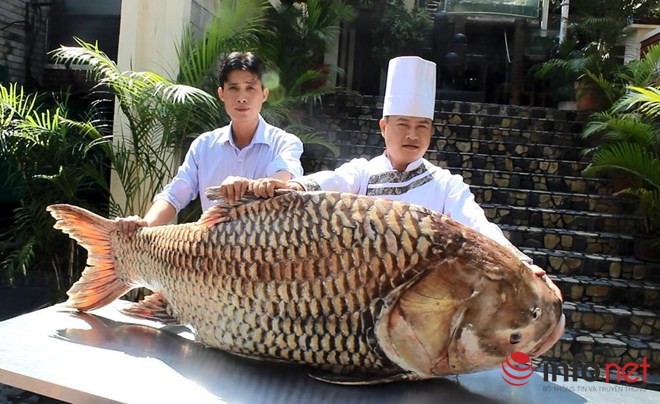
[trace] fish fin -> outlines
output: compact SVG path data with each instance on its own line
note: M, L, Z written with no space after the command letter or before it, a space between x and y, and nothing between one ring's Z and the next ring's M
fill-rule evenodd
M235 202L231 203L227 203L224 198L220 194L220 186L206 187L206 196L213 201L217 201L219 202L203 213L197 223L199 225L206 228L231 220L229 216L229 210L236 207L247 203L256 201L262 199L257 197L248 191L242 198Z
M404 372L385 375L377 375L345 374L337 374L329 372L310 372L309 376L314 379L328 383L343 385L372 385L396 382L401 381L415 381L427 379L427 377L411 372Z
M197 222L197 225L201 226L204 228L208 228L221 223L231 220L228 214L228 206L220 204L222 205L216 205L212 207L205 211Z
M242 198L235 202L231 203L227 203L224 198L220 193L221 186L214 186L206 188L205 193L208 199L214 201L219 201L219 205L230 206L238 206L250 202L263 199L254 195L251 191L247 191Z
M206 187L205 193L208 199L214 201L220 201L220 204L227 206L238 206L246 203L265 199L260 197L255 196L250 190L246 191L242 198L235 202L231 203L226 203L220 193L221 186ZM287 189L275 189L275 196L283 195L291 193L295 193L300 192L295 190Z
M236 207L253 202L262 201L265 199L255 196L251 191L247 191L242 198L235 202L231 203L227 203L222 195L220 195L221 186L214 186L212 187L208 187L205 192L210 201L219 201L215 205L203 213L197 223L199 225L206 228L231 220L229 216L229 210ZM292 190L285 190L279 189L274 191L276 195L282 195L290 193L299 192Z
M69 298L66 304L81 311L87 311L107 305L133 288L121 280L117 276L110 237L113 232L117 231L115 223L111 221L79 207L63 204L47 206L47 210L57 221L54 226L75 240L88 251L86 266L80 278L67 292Z
M132 317L146 319L160 322L166 324L179 324L178 320L169 314L167 301L161 292L154 292L138 302L130 305L122 309L122 313Z

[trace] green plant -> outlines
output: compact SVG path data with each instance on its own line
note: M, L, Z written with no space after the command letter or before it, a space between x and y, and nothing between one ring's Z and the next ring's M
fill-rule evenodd
M277 8L262 0L247 0L232 4L225 2L227 9L223 9L211 22L207 30L197 38L190 29L186 31L177 49L180 68L179 83L201 88L215 98L218 85L216 69L219 60L228 53L238 49L255 51L268 64L268 72L264 77L264 83L270 90L269 100L263 106L262 114L266 120L295 134L307 145L316 144L333 151L335 146L308 128L300 132L300 123L296 111L303 105L319 101L321 96L334 91L333 87L325 85L311 85L321 79L325 83L325 74L318 69L318 62L329 44L336 39L340 22L353 19L353 9L340 1L282 2ZM216 101L216 115L205 122L209 129L226 125L229 120L220 102Z
M94 108L77 117L70 109L70 103L67 95L28 94L19 86L14 84L9 86L0 86L0 164L9 168L9 175L4 179L10 189L15 189L18 205L14 212L14 223L0 236L5 242L12 241L16 247L8 251L1 264L10 283L16 284L20 278L27 278L29 274L35 272L44 273L43 269L51 268L58 292L78 277L81 264L77 247L71 240L67 240L52 228L52 221L45 209L50 203L71 203L91 208L90 202L98 202L90 172L102 177L102 156L86 147L91 140L83 128L94 123ZM63 274L60 268L66 268Z
M640 213L644 216L644 227L642 231L651 237L651 245L655 248L660 248L660 121L660 90L656 87L651 86L644 88L632 86L628 88L629 92L619 99L607 113L596 114L593 121L588 123L584 135L588 137L597 134L603 134L603 142L596 147L588 150L592 157L590 164L584 171L584 176L595 176L607 173L615 173L630 178L631 186L616 193L616 195L633 197L638 200Z
M579 98L589 92L597 92L596 97L600 100L608 95L603 93L599 82L611 81L622 66L621 55L617 53L616 48L621 37L625 22L609 16L605 17L594 17L590 16L571 24L571 34L563 43L559 44L553 58L543 63L537 71L536 76L543 79L558 75L560 80L571 85L575 82L579 83L576 89L575 98ZM603 101L599 109L607 108L612 101Z
M535 74L538 78L552 80L554 88L564 89L575 84L574 91L575 100L587 95L592 96L596 102L595 109L606 110L622 95L627 84L647 85L645 83L628 81L623 63L623 51L621 44L625 34L623 28L637 17L652 17L660 15L660 7L655 0L586 0L571 3L570 22L567 36L563 43L557 44L552 58L539 66ZM559 7L558 1L554 6Z
M272 29L263 31L257 50L269 62L271 70L278 73L277 81L280 85L272 95L271 103L275 104L280 103L284 106L303 103L313 103L320 100L320 96L334 90L331 86L325 85L328 74L341 73L335 65L326 65L323 59L329 45L333 44L338 37L341 23L352 21L356 15L353 7L342 0L317 0L295 1L289 0L271 8L268 13L268 22Z
M392 57L419 52L428 39L432 28L432 19L427 11L415 5L412 10L409 10L403 0L387 0L382 9L382 13L377 25L373 29L372 34L374 45L372 52L374 59L384 67Z
M86 124L80 127L95 140L88 147L103 149L121 186L119 190L126 198L117 198L115 194L110 192L110 185L104 176L94 177L99 185L111 195L110 215L124 216L145 213L155 193L165 185L178 165L173 161L173 157L187 134L210 128L208 125L217 119L218 105L215 97L201 90L189 86L177 84L153 72L120 71L116 64L95 45L76 39L78 47L61 47L52 52L55 59L65 63L81 64L90 66L90 73L98 83L97 88L108 88L116 98L122 114L119 121L115 122L118 136L102 132L97 126Z

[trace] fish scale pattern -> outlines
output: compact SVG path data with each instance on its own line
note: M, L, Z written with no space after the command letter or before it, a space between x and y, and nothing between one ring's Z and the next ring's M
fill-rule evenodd
M544 359L598 364L640 362L645 358L652 364L646 387L660 390L660 283L660 264L638 258L633 247L643 226L643 217L638 214L634 200L612 196L617 182L604 178L584 178L581 171L590 161L583 151L592 146L580 136L589 113L542 108L439 100L436 104L435 129L426 158L433 163L464 177L489 219L499 225L512 242L548 272L563 293L567 329L560 341L545 355ZM354 157L371 158L383 154L384 142L379 130L378 120L382 117L383 97L342 95L333 95L325 98L306 123L320 131L327 141L338 147L334 154L312 146L305 146L304 165L306 173L333 168Z
M367 369L397 369L374 344L374 328L378 313L378 301L418 273L423 265L453 254L465 237L456 233L463 230L444 217L430 214L426 209L386 200L343 194L310 193L302 195L290 193L276 198L216 210L218 225L202 226L195 224L140 229L131 241L117 236L114 240L118 272L126 279L138 279L141 286L161 291L180 320L193 325L201 342L251 357L265 357L310 364L336 372L350 372Z

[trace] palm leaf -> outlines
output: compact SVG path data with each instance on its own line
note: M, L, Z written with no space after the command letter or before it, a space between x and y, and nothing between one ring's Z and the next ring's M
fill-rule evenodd
M659 116L660 114L660 88L648 87L643 88L632 86L629 88L630 92L620 99L616 107L616 111L624 111L636 106L639 111L652 117Z
M595 152L593 156L592 161L589 165L583 172L586 177L595 176L602 173L609 172L616 172L628 174L637 179L648 186L660 188L660 162L656 155L637 144L632 143L622 142L601 149Z
M238 49L250 50L255 47L259 32L266 30L266 11L269 7L269 3L264 0L242 0L239 2L223 1L218 16L212 20L207 30L199 36L190 28L186 29L180 43L176 48L177 55L179 60L179 82L206 89L209 93L214 94L219 84L215 81L214 70L222 55Z
M592 114L591 119L582 133L583 138L592 137L599 134L602 135L603 145L611 144L621 142L626 142L635 143L651 150L657 143L657 137L660 130L655 123L649 122L648 118L638 113L620 113L618 114L607 111Z
M13 121L22 119L24 117L28 116L35 107L37 96L34 94L25 94L23 87L18 85L16 82L6 87L0 84L0 129L5 129Z

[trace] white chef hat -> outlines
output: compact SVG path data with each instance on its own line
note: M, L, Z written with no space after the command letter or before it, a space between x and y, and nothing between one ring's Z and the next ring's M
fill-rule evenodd
M433 119L435 104L436 82L436 64L416 56L404 56L391 59L389 62L383 109L383 116L395 115L428 118Z

